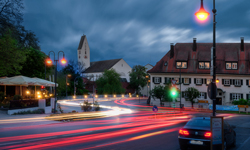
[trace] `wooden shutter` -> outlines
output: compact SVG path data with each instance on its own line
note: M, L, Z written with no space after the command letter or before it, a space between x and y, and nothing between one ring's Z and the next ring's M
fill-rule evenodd
M249 85L249 80L246 80L246 85Z
M243 84L243 80L241 78L241 87Z
M205 83L203 83L207 85L207 79L204 79L204 80Z
M241 94L241 99L243 99L243 94Z
M153 83L155 83L155 77L153 77Z
M196 78L194 78L194 84L196 84Z
M246 94L246 98L248 101L249 98L249 96L248 98L249 94Z
M186 84L184 82L184 78L182 78L182 84Z
M205 99L207 99L207 93L205 91Z
M189 78L189 84L191 84L191 78Z
M232 100L232 93L230 93L230 100Z
M222 79L222 85L224 85L224 79Z
M181 78L179 78L179 85L181 82Z
M230 79L230 84L228 85L234 85L234 81L236 81L234 79Z
M167 84L167 77L163 78L165 79L164 83Z
M160 82L158 83L161 83L161 77L159 77L160 81L159 79Z
M201 80L201 84L203 84L203 77Z

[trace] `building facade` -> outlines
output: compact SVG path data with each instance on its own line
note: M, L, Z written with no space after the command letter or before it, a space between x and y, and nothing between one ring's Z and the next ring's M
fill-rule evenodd
M152 83L150 89L152 89L158 85L163 85L172 80L177 80L177 86L182 92L181 97L176 100L181 101L184 105L191 102L185 102L185 95L184 91L189 87L194 87L200 91L200 96L195 100L207 100L210 104L213 101L208 97L207 88L213 77L210 75L211 63L211 53L212 43L197 43L195 37L192 43L178 43L170 45L170 51L150 70L148 72L150 75ZM244 38L241 38L241 41L238 43L216 43L216 78L220 82L216 83L217 87L217 94L216 101L217 105L230 105L233 100L237 100L241 98L250 99L250 66L250 43L244 43Z

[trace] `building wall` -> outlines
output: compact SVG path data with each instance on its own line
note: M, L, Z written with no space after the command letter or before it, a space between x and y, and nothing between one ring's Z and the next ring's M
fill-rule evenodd
M121 78L126 78L129 83L130 81L129 72L133 71L132 70L132 69L122 58L120 61L115 64L112 68L116 70L116 72L120 74L121 76Z
M77 50L77 54L78 62L81 62L84 66L85 69L89 67L90 67L90 49L88 43L86 35L81 49L79 50Z
M85 76L91 81L95 81L100 77L101 77L103 73L102 72L99 72L95 73L85 73L81 75L84 76L85 78Z
M247 99L247 94L250 94L250 87L246 84L246 80L250 80L250 76L246 75L231 75L225 74L227 75L220 75L220 74L215 77L218 79L219 79L219 83L216 83L217 87L217 89L221 89L223 91L218 90L217 93L217 97L221 97L222 99L222 105L230 105L232 102L232 100L230 100L230 93L238 93L243 94L243 98L246 99ZM181 85L181 91L185 91L188 87L193 87L197 89L201 92L203 92L207 93L207 87L209 87L205 84L199 85L194 84L194 78L197 78L212 79L212 76L203 74L183 74L182 73L181 78L191 78L191 84L187 85ZM178 74L171 73L161 74L151 73L151 85L150 89L152 90L155 86L159 85L163 85L164 87L165 77L171 78L175 77L178 78L181 76ZM242 79L244 84L239 87L235 87L234 85L226 86L222 84L222 79ZM155 84L153 81L153 77L161 77L161 83L159 84ZM212 99L211 101L207 94L207 96L207 98L198 98L195 100L208 100L208 102L212 104ZM185 102L185 98L181 98L181 100L184 104ZM180 85L176 85L176 87L180 89ZM177 100L178 102L180 98L177 98Z

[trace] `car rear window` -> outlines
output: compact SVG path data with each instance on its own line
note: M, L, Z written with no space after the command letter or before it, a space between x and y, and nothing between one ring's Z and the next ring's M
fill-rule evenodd
M190 126L203 127L210 127L210 120L202 119L192 119L194 120L190 120L186 125L186 126Z

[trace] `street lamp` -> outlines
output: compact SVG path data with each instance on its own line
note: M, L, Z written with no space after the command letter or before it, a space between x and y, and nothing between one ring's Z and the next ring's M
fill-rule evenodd
M50 51L48 57L49 55L49 57L46 61L47 64L52 65L52 60L50 59L50 54L51 52L54 53L54 62L56 63L55 66L55 96L54 109L54 113L56 113L56 109L57 95L56 90L57 76L57 63L59 60L59 54L62 53L63 53L63 58L61 59L61 63L64 64L66 64L67 60L66 62L64 55L65 56L63 51L59 51L58 54L58 59L55 59L55 52L54 51Z
M68 77L71 77L71 74L67 74L66 77L66 99L67 97L67 86L69 86L69 83L67 81Z
M148 75L146 76L147 82L147 98L148 96L148 85L149 79L148 81L149 76Z
M213 102L213 116L216 116L215 111L216 113L216 89L217 91L216 82L216 30L215 32L216 26L216 17L215 19L216 13L215 4L215 0L213 0L213 10L212 8L213 16L213 46L211 51L212 55L211 63L212 77L213 75L211 90L211 98ZM195 13L195 14L199 20L203 21L206 20L209 13L204 10L203 5L203 0L201 0L201 7L199 11Z

